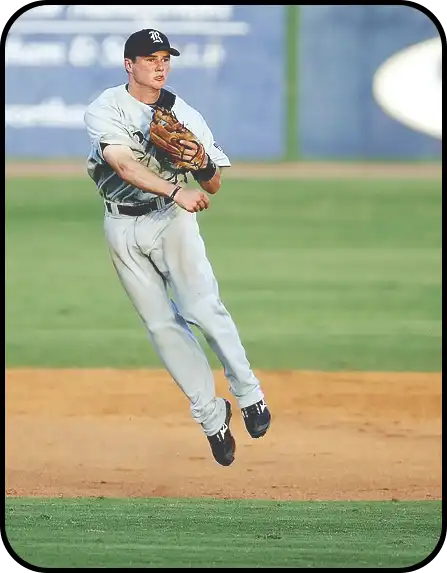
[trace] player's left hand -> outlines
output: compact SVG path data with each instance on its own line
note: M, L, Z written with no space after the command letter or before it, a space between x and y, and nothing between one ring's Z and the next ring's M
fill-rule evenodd
M203 155L203 159L202 163L199 167L199 169L206 167L208 160L208 155L204 152L199 154L197 151L197 146L195 142L184 140L180 140L179 143L184 146L184 150L182 154L182 160L186 162L190 162L198 155ZM200 146L203 147L203 145Z

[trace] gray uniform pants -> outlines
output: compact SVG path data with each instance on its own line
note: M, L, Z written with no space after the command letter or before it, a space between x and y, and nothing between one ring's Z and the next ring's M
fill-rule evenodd
M204 243L200 235L196 215L187 212L174 204L144 216L135 217L105 212L104 228L113 264L124 288L146 327L157 354L175 381L189 399L193 418L201 425L206 435L216 434L225 421L225 401L216 396L213 375L205 354L187 323L196 324L222 364L231 392L236 398L240 409L253 404L264 397L257 379L251 369L234 322L219 297L218 286L206 254ZM169 296L168 286L172 289L175 304Z

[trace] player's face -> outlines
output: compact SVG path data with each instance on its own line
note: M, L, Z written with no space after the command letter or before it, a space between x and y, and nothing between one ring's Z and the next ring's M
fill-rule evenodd
M127 69L133 76L134 81L141 86L148 87L159 90L163 87L166 82L170 67L170 54L166 51L159 51L147 56L138 56L134 62L127 60Z

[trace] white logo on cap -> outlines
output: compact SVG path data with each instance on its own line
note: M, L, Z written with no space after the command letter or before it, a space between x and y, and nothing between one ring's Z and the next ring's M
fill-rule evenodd
M154 30L148 32L151 38L154 43L157 42L161 43L163 42L158 31L154 31Z

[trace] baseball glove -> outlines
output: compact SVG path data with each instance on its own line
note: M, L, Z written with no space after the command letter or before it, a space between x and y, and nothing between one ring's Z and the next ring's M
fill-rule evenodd
M203 144L197 138L194 134L179 121L172 110L168 110L164 108L157 108L154 113L150 124L149 133L151 141L161 150L167 153L170 157L171 162L177 169L185 169L189 171L195 171L203 167L206 154ZM192 143L196 149L194 156L191 158L185 158L185 146L179 142L183 140Z

